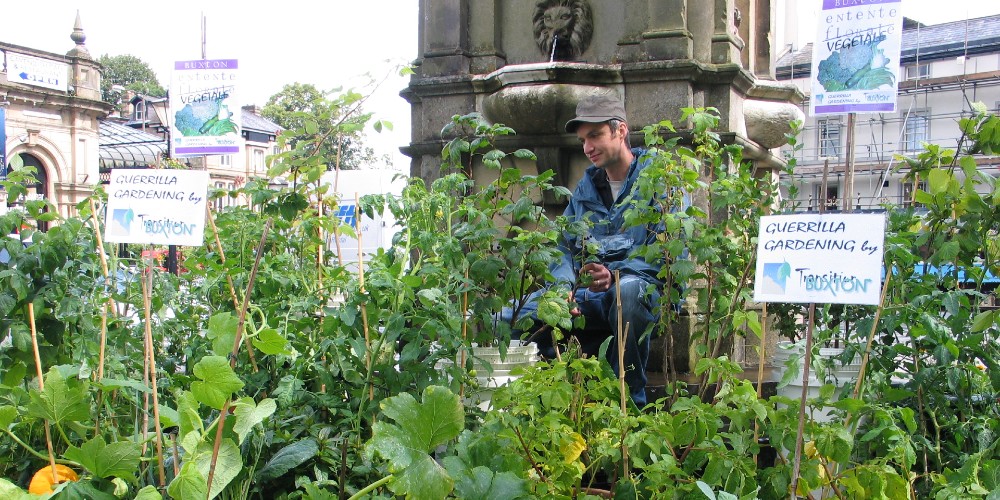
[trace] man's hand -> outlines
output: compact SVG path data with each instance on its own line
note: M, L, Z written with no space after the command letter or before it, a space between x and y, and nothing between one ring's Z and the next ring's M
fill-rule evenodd
M583 266L580 271L581 275L588 274L592 277L592 281L588 289L593 292L603 292L608 290L612 284L612 277L611 273L604 265L597 263L588 263Z
M570 311L571 316L575 317L581 315L581 313L573 295L573 292L571 291L568 296L568 302L571 304Z

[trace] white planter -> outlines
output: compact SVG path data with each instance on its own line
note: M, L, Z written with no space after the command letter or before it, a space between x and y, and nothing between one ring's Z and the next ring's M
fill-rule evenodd
M473 346L471 356L477 375L478 389L467 388L466 393L465 404L478 405L484 411L489 409L493 392L499 387L519 378L511 373L515 368L529 366L539 361L538 349L535 343L523 345L517 340L512 340L508 346L506 356L501 360L500 349L496 346ZM444 365L445 361L439 361L438 366L440 370Z
M855 358L852 363L843 366L837 358L844 352L842 348L824 348L819 349L819 355L811 361L808 385L807 397L811 399L819 396L821 386L831 384L837 387L838 392L844 387L855 383L860 371L860 358ZM797 370L788 385L777 388L777 394L797 400L801 398L803 386L804 346L786 341L781 341L773 355L771 363L777 380L781 380L788 369L787 362L791 359L798 359ZM832 419L830 409L821 409L812 411L812 418L819 422L828 422Z

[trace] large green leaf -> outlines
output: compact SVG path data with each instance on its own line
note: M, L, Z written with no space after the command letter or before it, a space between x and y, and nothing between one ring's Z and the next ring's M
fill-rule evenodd
M2 385L15 386L21 384L25 377L27 372L27 368L25 364L20 362L15 361L10 363L2 377Z
M451 492L454 482L447 473L428 453L435 448L458 436L464 426L464 409L459 397L446 388L438 386L429 386L424 390L422 402L418 403L412 395L405 393L384 400L381 404L384 415L396 423L377 421L373 427L373 436L369 442L370 449L389 461L389 470L396 476L388 486L394 493L413 498L443 498Z
M158 491L155 487L151 485L147 485L138 491L135 500L162 500L162 497Z
M318 453L319 449L318 445L315 440L308 438L296 442L284 447L275 454L272 457L257 473L255 477L256 481L265 483L281 476L310 459Z
M238 326L238 318L230 312L216 313L209 319L207 335L212 340L213 352L219 356L228 356L232 351Z
M460 498L479 498L497 500L524 498L528 496L527 484L525 480L518 477L511 472L502 472L496 473L483 466L478 466L469 471L454 471L450 465L455 462L446 462L449 471L455 479L455 494Z
M239 444L242 444L253 427L261 423L275 412L276 408L276 404L273 399L267 398L256 404L252 398L245 397L234 403L236 422L233 429L239 437Z
M231 439L223 438L216 463L209 499L214 498L220 494L225 488L242 470L243 464L239 448ZM207 479L210 469L213 450L213 443L203 442L199 444L195 460L195 464L200 475Z
M0 498L11 500L25 500L33 498L38 498L21 489L5 478L0 478Z
M206 478L200 474L196 468L194 463L186 462L181 469L181 473L172 480L168 486L167 491L172 498L179 499L202 499L206 498L207 492L207 485Z
M264 353L269 355L284 354L288 354L292 353L288 349L288 341L277 332L277 330L270 328L265 328L254 337L252 342L255 347Z
M177 398L178 410L177 408L178 420L181 437L193 431L204 432L204 425L198 411L200 405L198 401L192 393L188 391L181 391Z
M7 429L13 423L16 418L18 414L16 407L10 406L5 405L0 407L0 428Z
M150 388L140 381L131 379L120 379L104 378L96 383L103 391L111 391L126 387L145 393L151 392Z
M57 424L70 421L84 421L90 418L90 409L85 390L80 384L71 388L57 368L53 366L45 376L44 391L31 390L30 395L30 402L27 407L28 414L45 419Z
M221 410L226 401L230 399L235 392L241 390L244 384L231 368L227 359L220 356L206 356L194 366L194 374L201 381L196 381L191 384L191 392L199 402L216 409Z
M100 435L78 446L70 446L65 454L66 458L79 463L98 478L116 477L135 483L137 479L135 475L140 463L140 449L137 443L126 441L120 441L107 444Z
M100 479L93 479L62 483L57 493L54 497L60 500L120 500L113 494L115 487L114 483Z

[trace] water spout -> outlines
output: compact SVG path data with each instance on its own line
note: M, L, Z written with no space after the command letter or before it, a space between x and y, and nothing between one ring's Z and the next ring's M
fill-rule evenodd
M558 41L558 35L553 35L551 52L550 55L550 63L555 61L555 57L556 49Z

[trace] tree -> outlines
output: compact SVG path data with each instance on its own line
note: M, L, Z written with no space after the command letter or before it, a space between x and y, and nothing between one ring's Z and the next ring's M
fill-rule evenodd
M136 93L156 97L166 96L166 92L159 82L155 73L148 64L136 56L126 55L110 56L106 54L99 57L98 61L104 68L101 87L103 101L117 105L121 97L121 91L113 88L119 86Z
M326 137L326 141L309 145L320 150L313 153L324 157L329 170L336 168L350 170L376 166L380 161L388 163L386 156L378 157L372 147L364 145L363 129L371 117L371 113L364 113L362 109L363 95L353 91L340 92L336 91L323 92L313 85L295 82L284 86L282 90L270 97L261 111L261 115L273 121L295 135L290 142L293 147L307 137Z

